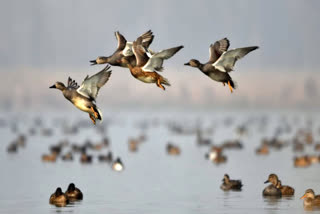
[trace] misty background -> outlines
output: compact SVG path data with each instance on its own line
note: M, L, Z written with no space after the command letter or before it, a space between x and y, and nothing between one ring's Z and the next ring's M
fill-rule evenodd
M90 66L88 61L102 55L110 55L115 51L117 43L113 32L119 31L131 42L150 28L156 36L150 48L156 51L174 46L185 45L183 49L164 63L165 71L161 74L169 79L172 85L164 92L152 84L145 84L133 78L128 69L112 67L113 73L109 82L101 89L98 99L99 108L183 108L304 108L317 108L319 104L319 86L320 82L318 52L320 35L319 20L320 1L303 1L293 0L273 1L213 1L209 0L195 1L174 1L170 0L154 1L105 1L101 0L91 1L54 1L44 0L14 1L2 1L0 12L1 33L0 38L0 72L2 76L2 84L0 84L0 108L15 110L36 110L45 107L49 109L63 108L69 110L74 108L62 97L61 92L47 88L57 81L66 82L69 75L80 84L87 74L92 75L102 69L104 65ZM231 75L238 84L238 89L231 95L228 88L219 83L213 81L194 68L182 65L193 57L203 62L208 61L209 45L224 37L228 37L231 43L230 48L257 45L261 48L251 53L237 63Z

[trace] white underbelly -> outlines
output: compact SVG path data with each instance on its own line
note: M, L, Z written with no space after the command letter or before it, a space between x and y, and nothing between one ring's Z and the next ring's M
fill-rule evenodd
M80 99L75 99L77 100L73 100L75 101L73 102L76 107L82 111L87 112L91 111L90 110L87 106L88 103L84 100Z
M138 77L139 80L146 83L155 83L154 77L153 79L151 76L144 76L142 77Z

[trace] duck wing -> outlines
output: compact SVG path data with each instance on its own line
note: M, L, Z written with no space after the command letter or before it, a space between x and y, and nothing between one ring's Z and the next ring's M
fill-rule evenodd
M117 50L115 51L121 51L125 49L127 42L127 41L123 35L119 33L119 31L115 32L115 35L118 42L117 46Z
M111 74L111 69L109 72L110 67L108 64L104 69L92 76L91 77L87 76L84 80L81 85L77 90L78 93L90 99L95 101L96 98L100 89L109 79Z
M220 40L215 42L215 43L210 45L209 52L209 62L212 63L216 62L216 61L223 53L227 51L230 45L230 43L228 39L226 38L224 38Z
M212 64L213 67L218 70L222 72L228 72L232 71L237 60L241 59L242 58L250 52L254 50L258 49L258 46L253 46L249 47L239 48L227 51L222 54L217 61Z
M139 36L142 38L141 45L145 48L147 49L149 47L153 40L154 36L151 30L150 30ZM132 49L133 43L131 42L126 42L126 44L122 52L123 55L126 56L132 56L134 54Z
M138 37L136 41L133 42L132 49L134 54L136 58L136 65L137 67L141 67L145 65L148 61L149 59L149 55L148 57L146 49L142 46L142 44L143 38L141 36L139 37Z
M163 69L162 64L163 66L163 61L170 58L176 54L179 50L183 48L183 46L178 46L176 47L175 47L163 50L153 54L154 55L150 54L150 56L151 56L148 61L144 66L142 69L144 70L142 71L149 71L151 72L155 70L158 71L162 71Z
M68 82L67 89L74 90L78 89L79 87L76 81L75 83L75 80L72 80L69 76L68 78Z

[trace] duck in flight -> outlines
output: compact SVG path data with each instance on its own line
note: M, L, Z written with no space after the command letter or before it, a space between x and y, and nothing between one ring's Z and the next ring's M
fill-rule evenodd
M121 59L124 57L127 57L127 59L132 66L136 66L136 58L133 53L132 46L133 46L133 42L127 42L127 41L124 36L117 31L115 34L116 38L118 42L116 51L110 56L106 57L107 56L100 56L95 59L90 61L92 64L90 65L103 64L107 63L114 66L128 67L127 66L127 65L123 63ZM142 46L147 49L148 49L153 40L154 36L151 30L149 30L140 36L142 39Z
M111 73L109 64L104 69L99 72L91 77L87 76L82 83L80 88L77 83L69 77L68 82L67 88L62 82L57 82L49 88L55 88L61 90L65 98L71 102L75 106L79 109L85 112L89 113L89 117L95 125L97 119L102 121L102 114L96 104L96 99L99 91L102 86L109 80Z
M239 48L228 50L230 43L227 37L215 42L215 43L210 45L209 51L210 55L208 62L204 64L200 63L197 59L192 59L188 62L183 65L185 65L198 68L206 75L213 80L220 82L222 82L223 85L228 84L231 94L236 87L235 83L229 74L229 72L233 71L236 61L242 58L250 52L254 50L258 49L258 46L253 46L249 47Z
M134 67L130 62L129 57L123 57L122 62L127 65L133 77L143 82L148 83L155 83L159 87L164 90L166 89L163 85L171 86L168 80L156 72L163 72L163 61L170 58L178 52L184 46L179 46L163 50L152 54L144 47L143 42L143 38L141 35L135 42L134 40L132 47L133 53L136 59L136 64Z

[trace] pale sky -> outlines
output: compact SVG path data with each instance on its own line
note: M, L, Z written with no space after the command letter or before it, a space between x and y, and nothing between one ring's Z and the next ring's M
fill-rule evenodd
M249 77L253 76L262 84L266 84L261 78L274 80L283 84L272 86L280 92L285 85L290 86L291 81L296 81L294 87L301 95L305 93L305 82L298 80L309 79L319 83L318 74L312 79L312 72L319 72L320 62L318 58L318 52L320 35L319 18L320 2L315 0L304 1L296 0L283 0L257 1L253 0L231 1L214 1L210 0L194 1L175 1L171 0L153 1L111 1L95 0L86 1L76 0L60 1L42 0L20 1L2 1L0 9L0 24L2 30L0 36L0 71L7 78L18 74L8 74L14 72L21 72L27 77L20 80L28 82L35 96L39 96L38 92L43 89L46 95L38 99L45 99L51 96L63 99L49 90L37 87L55 82L57 77L64 78L68 76L76 76L79 83L86 74L93 74L103 67L89 67L89 61L100 55L110 55L116 47L115 31L119 30L130 42L142 33L150 29L155 33L155 39L151 46L154 51L180 45L186 46L177 55L165 62L166 71L162 75L172 79L175 84L165 93L172 93L161 98L161 103L171 103L172 99L185 100L186 93L193 94L200 93L194 97L204 97L202 91L208 92L202 101L206 100L206 96L216 99L220 105L224 103L223 99L231 99L226 102L237 103L244 97L252 103L257 102L255 96L266 96L266 99L277 95L281 104L280 94L270 95L267 90L258 95L249 90L251 84L247 81ZM208 48L210 44L224 37L228 37L231 42L230 48L258 45L260 49L251 53L236 64L236 71L230 75L237 77L240 82L239 92L231 97L227 94L221 94L220 90L227 91L220 84L212 81L193 68L187 68L182 64L195 57L204 63L208 58ZM136 96L147 93L139 88L144 88L148 91L151 86L136 82L124 68L116 68L111 79L114 86L110 90L118 89L117 97L112 99L132 100L132 95L128 95L127 84L134 83L132 89L137 88ZM44 72L43 76L48 82L33 82L34 76L39 76L39 72ZM9 97L4 93L7 89L2 84L0 96L9 100L16 97ZM200 81L193 86L188 84L188 90L183 89L188 81ZM136 99L143 103L153 103L152 99ZM9 84L23 92L18 83ZM154 94L161 93L156 89L148 93ZM277 79L277 71L282 73ZM249 72L258 72L253 75ZM306 73L300 76L299 72ZM199 102L194 100L190 103ZM209 87L206 91L204 87Z

